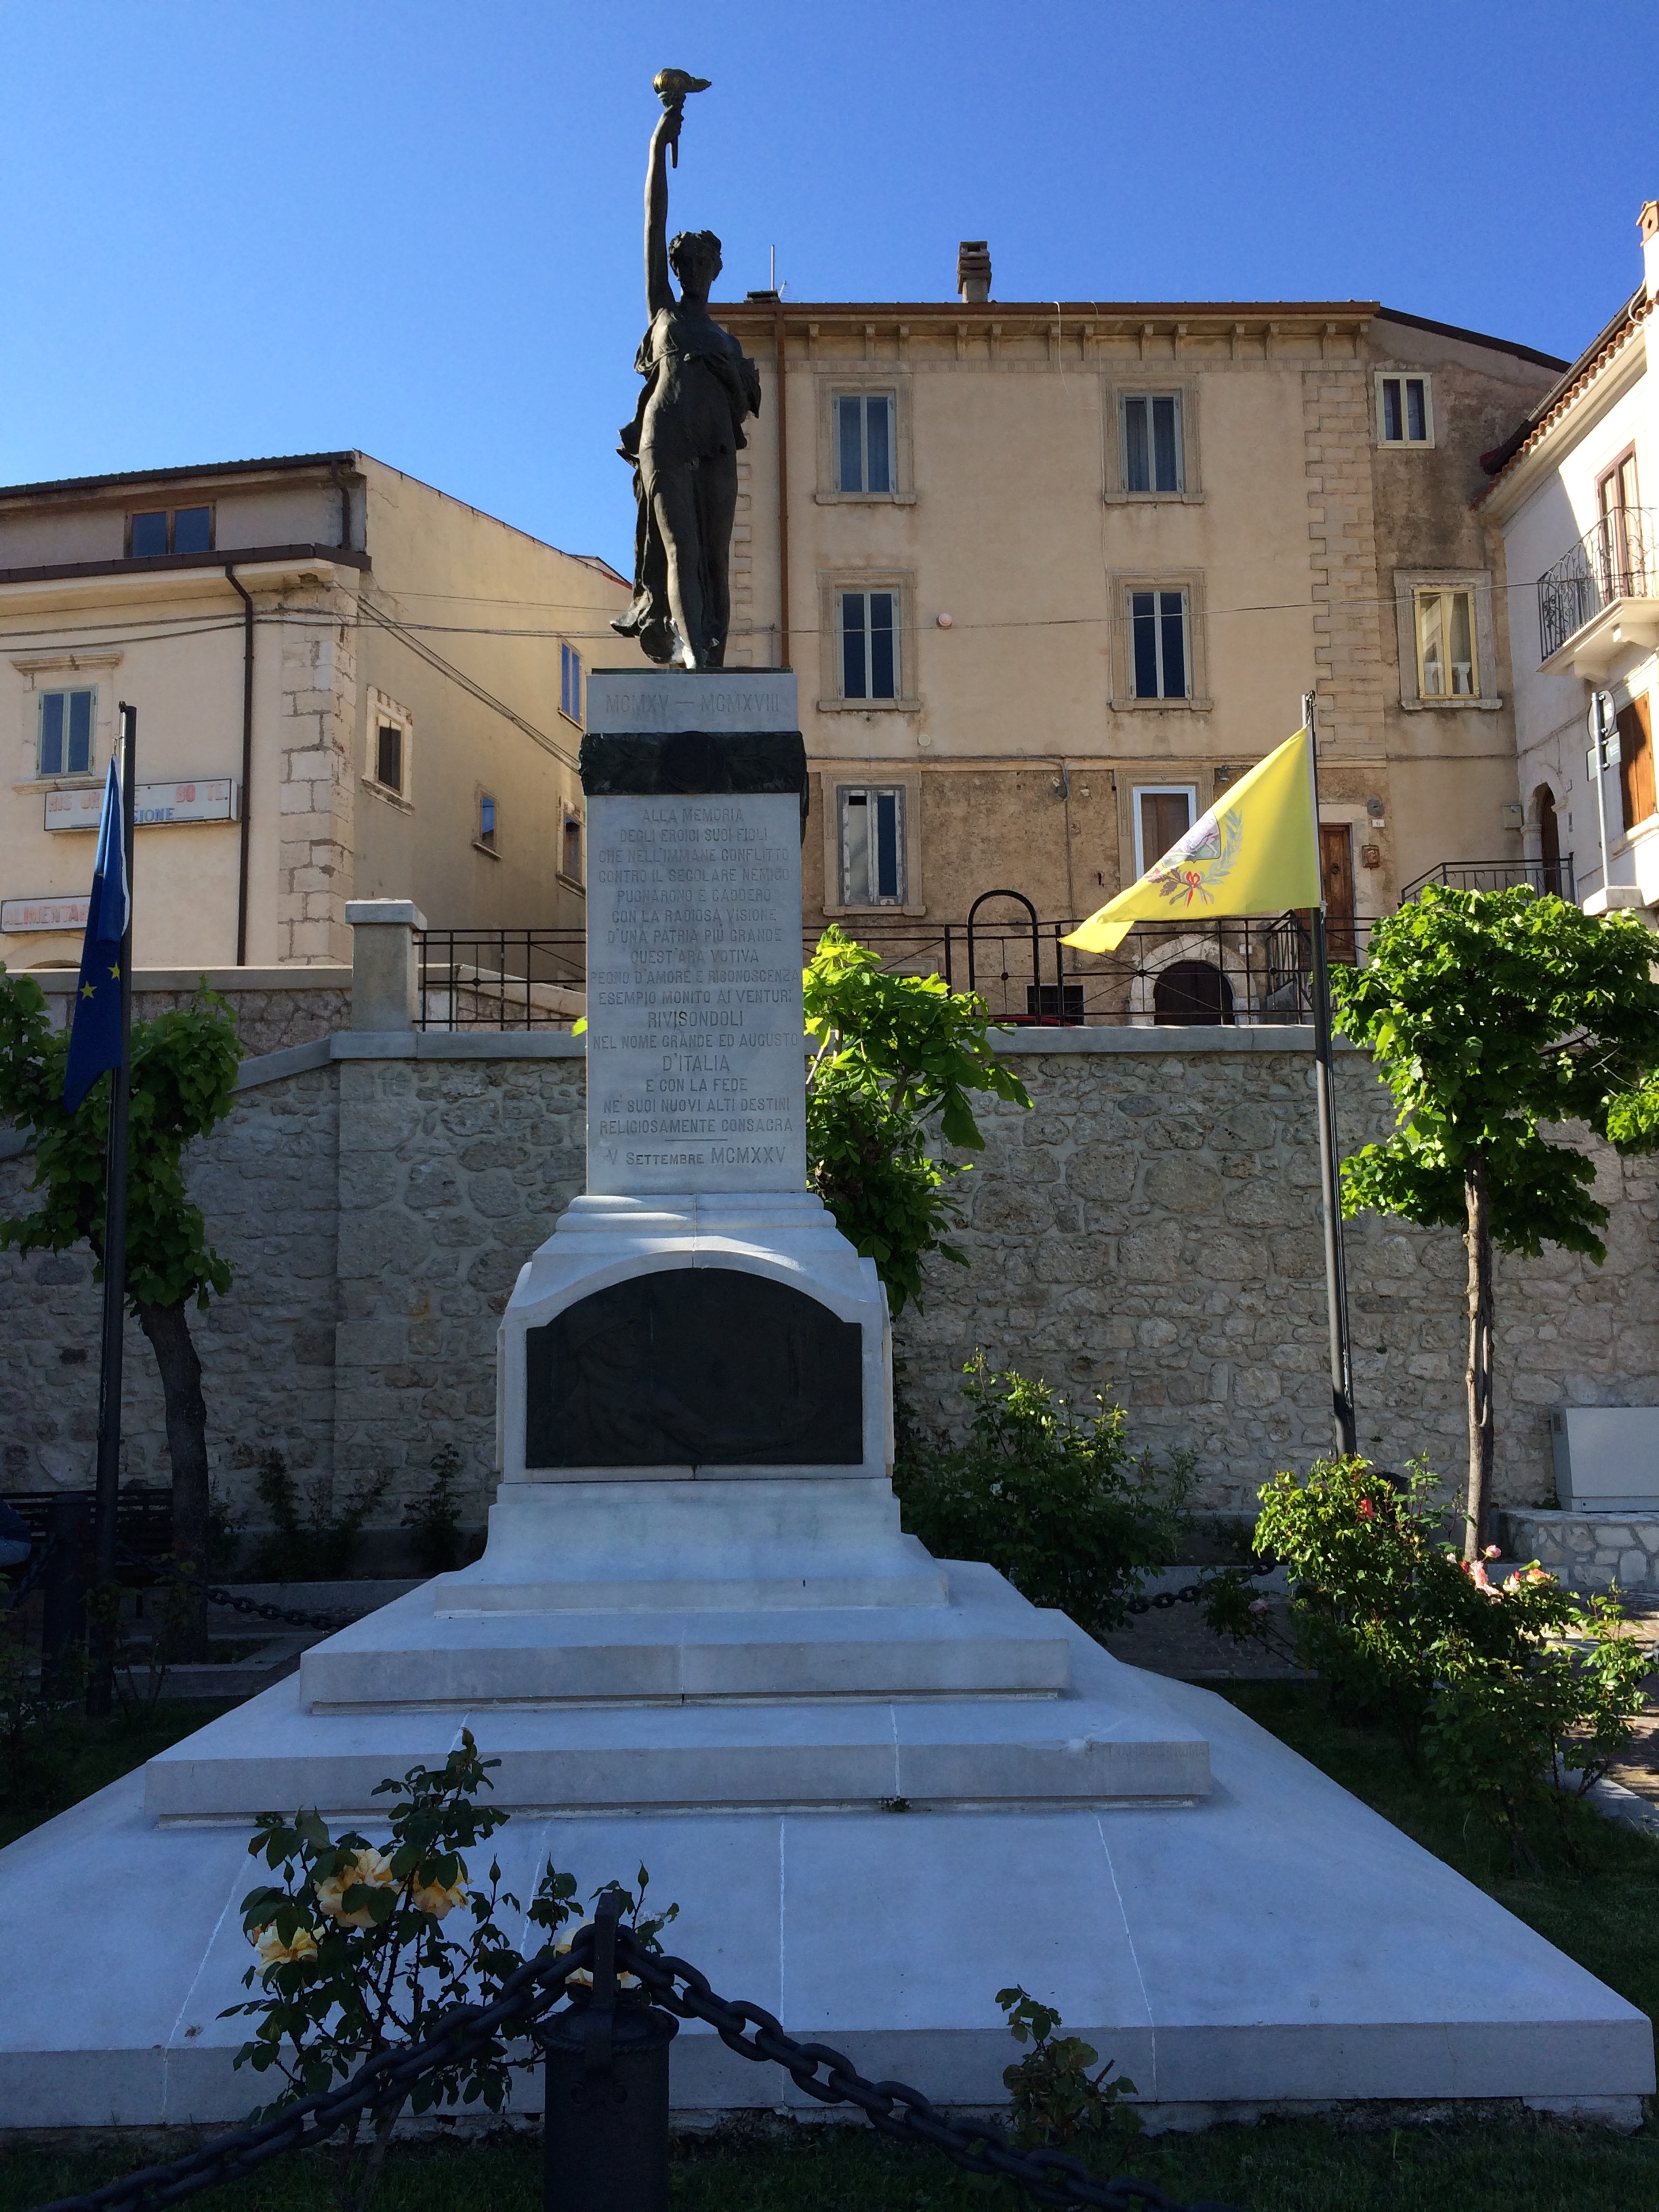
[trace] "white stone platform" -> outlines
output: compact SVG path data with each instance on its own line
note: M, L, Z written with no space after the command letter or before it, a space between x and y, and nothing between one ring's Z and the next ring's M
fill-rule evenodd
M866 2073L908 2079L945 2104L996 2104L1012 2048L994 2002L996 1989L1020 1981L1130 2075L1148 2102L1206 2109L1332 2099L1514 2098L1607 2113L1653 2089L1652 2039L1647 2019L1218 1698L1106 1662L1110 1679L1164 1733L1209 1742L1214 1787L1183 1808L847 1810L515 1815L495 1839L508 1887L526 1895L547 1854L588 1891L646 1863L655 1893L682 1906L672 1942L725 1994L757 2000L794 2032L843 2047ZM236 1909L258 1874L246 1853L245 1820L158 1825L135 1774L0 1852L0 2127L237 2121L262 2093L229 2065L242 2023L220 2020L250 1960ZM729 2054L712 2033L688 2023L673 2045L673 2099L683 2112L805 2106L787 2075ZM382 1717L380 1766L389 1771L453 1741L464 1716ZM501 1751L525 1715L468 1715L486 1753ZM265 1774L277 1803L292 1802L279 1738ZM212 1728L167 1756L173 1766L201 1753ZM534 2110L539 2090L526 2081L518 2108Z

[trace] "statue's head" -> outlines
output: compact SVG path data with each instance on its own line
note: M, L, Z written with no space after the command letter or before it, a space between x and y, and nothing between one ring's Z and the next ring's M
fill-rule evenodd
M670 264L683 289L706 298L722 267L721 241L711 230L681 232L672 240L667 252Z

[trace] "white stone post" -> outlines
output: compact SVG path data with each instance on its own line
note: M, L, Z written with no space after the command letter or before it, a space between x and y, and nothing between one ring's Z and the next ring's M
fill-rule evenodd
M413 1030L418 1016L418 970L415 936L427 928L425 917L410 900L376 899L347 902L344 916L352 931L352 1030L385 1034Z

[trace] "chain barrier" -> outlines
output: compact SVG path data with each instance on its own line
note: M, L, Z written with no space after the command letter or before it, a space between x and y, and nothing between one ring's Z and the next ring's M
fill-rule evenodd
M1188 1583L1176 1590L1158 1592L1151 1597L1137 1596L1127 1601L1127 1609L1131 1614L1142 1615L1153 1609L1169 1609L1179 1604L1200 1602L1206 1594L1203 1583ZM1254 1578L1263 1578L1273 1573L1280 1564L1277 1559L1270 1559L1264 1563L1253 1563L1225 1571L1241 1572Z
M711 2025L728 2048L748 2059L781 2065L802 2090L823 2104L854 2104L884 2136L934 2148L969 2174L1013 2179L1043 2204L1103 2207L1105 2212L1233 2212L1216 2202L1182 2207L1152 2183L1129 2177L1102 2181L1071 2154L1056 2149L1017 2150L994 2120L947 2120L921 2093L899 2081L871 2081L831 2046L795 2039L762 2007L720 1996L700 1971L678 1957L653 1953L628 1929L617 1927L614 1937L616 1969L633 1974L667 2010ZM575 1973L595 1966L597 1929L578 1929L568 1953L544 1952L514 1971L494 2004L458 2008L431 2036L372 2058L340 2087L299 2100L267 2120L224 2135L171 2165L148 2167L94 2192L55 2201L40 2212L155 2212L206 2189L242 2178L292 2149L315 2146L360 2114L401 2103L427 2072L464 2062L509 2026L526 2030L554 2007Z
M239 1595L221 1586L202 1584L167 1560L143 1555L122 1542L117 1549L125 1564L145 1569L158 1578L198 1592L207 1602L227 1607L244 1616L294 1626L332 1632L346 1625L350 1616L341 1613L314 1613L281 1607Z
M802 2091L825 2104L851 2103L861 2109L877 2131L893 2139L928 2144L969 2173L988 2179L1001 2175L1014 2179L1041 2203L1103 2207L1109 2212L1231 2212L1214 2202L1182 2208L1154 2184L1128 2176L1104 2181L1091 2174L1082 2161L1059 2149L1018 2150L998 2124L985 2118L957 2123L944 2117L920 2091L896 2081L872 2081L857 2072L850 2060L830 2046L790 2038L773 2015L750 2002L720 1998L697 1969L672 1955L653 1955L626 1929L617 1931L617 1966L635 1975L668 2010L714 2026L726 2046L748 2059L781 2065Z

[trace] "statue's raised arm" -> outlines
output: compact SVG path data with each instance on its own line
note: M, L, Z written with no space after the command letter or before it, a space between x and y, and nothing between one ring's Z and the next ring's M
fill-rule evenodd
M714 322L708 309L711 289L720 271L720 241L708 230L668 235L668 161L677 163L684 99L708 84L683 70L662 70L653 82L663 109L651 137L645 204L645 275L649 325L635 364L645 382L634 421L622 432L622 454L635 464L637 511L634 603L611 627L635 639L653 660L694 669L722 665L730 619L729 546L737 494L737 453L744 445L744 420L759 409L759 375L734 338Z

